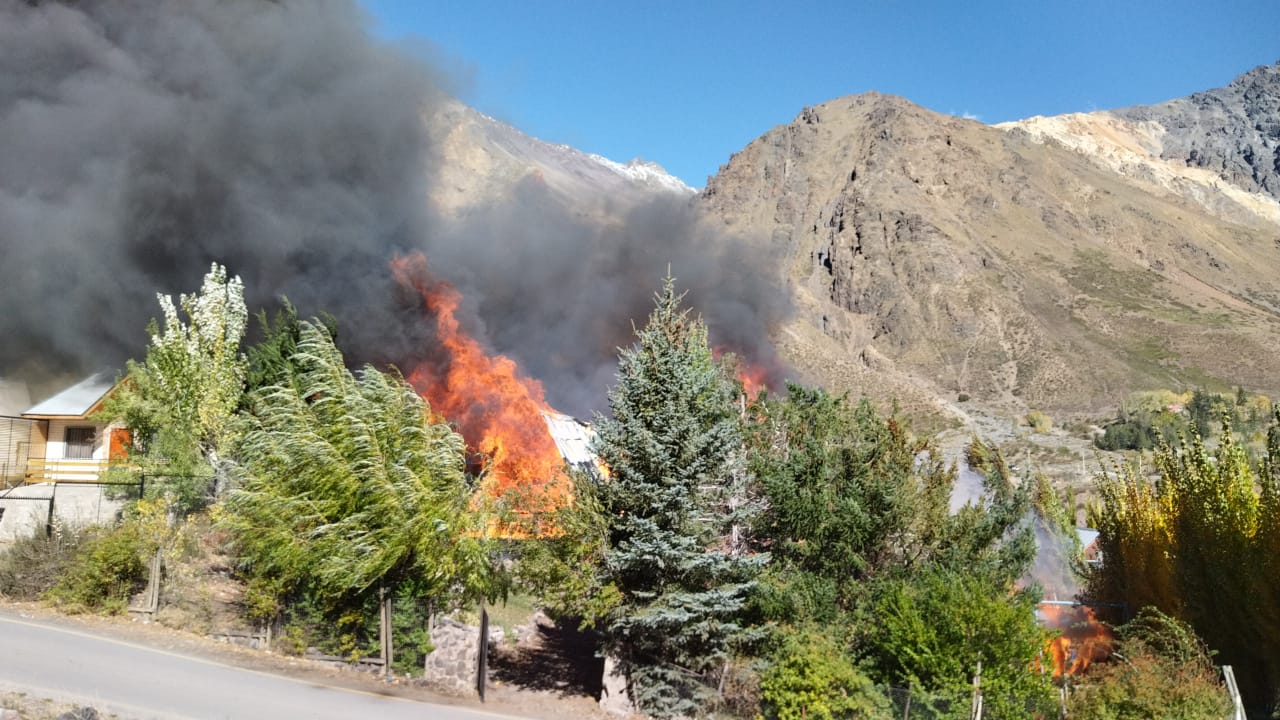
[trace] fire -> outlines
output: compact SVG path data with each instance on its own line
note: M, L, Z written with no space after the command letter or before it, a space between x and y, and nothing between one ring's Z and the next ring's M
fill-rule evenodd
M1104 659L1111 654L1113 636L1110 628L1097 619L1092 608L1084 605L1069 605L1042 604L1037 608L1046 626L1060 630L1062 634L1050 640L1046 645L1045 654L1053 659L1053 679L1058 680L1067 675L1076 675L1084 672L1093 663Z
M712 349L714 357L718 359L728 355L732 355L735 374L748 398L753 398L762 390L767 390L771 380L778 374L765 364L752 363L739 354L733 353L723 346L718 346Z
M431 404L432 411L454 423L471 449L487 456L484 490L492 499L504 498L516 505L520 515L547 512L568 501L568 480L563 471L563 461L543 419L543 411L553 412L545 400L541 383L522 374L513 360L504 356L487 354L478 342L461 328L456 314L462 295L451 285L432 276L423 255L414 254L392 260L393 277L404 287L417 291L434 321L439 352L409 371L407 381Z
M767 389L767 381L770 373L763 367L739 362L737 377L742 383L746 395L753 398L762 390Z

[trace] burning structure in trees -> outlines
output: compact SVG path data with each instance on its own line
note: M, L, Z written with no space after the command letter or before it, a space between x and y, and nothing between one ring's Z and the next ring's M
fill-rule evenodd
M1098 618L1098 611L1114 610L1116 606L1068 601L1047 600L1038 604L1036 612L1038 618L1045 627L1060 631L1060 635L1050 640L1046 646L1041 664L1042 669L1048 670L1051 664L1054 679L1059 680L1085 672L1093 663L1107 659L1111 654L1113 643L1113 634L1109 626Z

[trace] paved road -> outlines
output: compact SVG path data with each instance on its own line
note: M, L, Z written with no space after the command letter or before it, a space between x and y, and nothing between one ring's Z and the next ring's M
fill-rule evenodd
M386 719L493 720L502 716L471 709L444 706L334 687L230 666L211 660L173 653L65 628L0 612L0 689L24 691L31 695L91 705L129 718L273 720L296 718Z

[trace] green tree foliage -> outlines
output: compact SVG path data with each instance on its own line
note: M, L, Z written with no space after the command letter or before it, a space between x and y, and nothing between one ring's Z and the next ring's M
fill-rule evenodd
M811 630L787 632L761 682L761 708L763 717L772 720L836 720L846 718L864 718L868 720L887 720L893 717L889 702L869 678L854 665L846 649L833 641L828 631Z
M1161 441L1161 433L1148 418L1129 418L1110 423L1105 428L1103 434L1094 440L1096 446L1100 449L1113 451L1126 449L1137 450L1148 450L1156 446Z
M255 316L262 336L260 340L246 349L246 389L250 391L272 385L291 383L297 371L293 361L301 334L301 322L294 307L287 298L280 297L281 306L273 317L269 317L264 309ZM316 325L328 333L336 343L337 337L336 321L330 316L322 315Z
M1203 438L1209 439L1219 426L1224 416L1229 418L1232 427L1242 437L1260 439L1272 413L1270 398L1263 395L1251 395L1239 386L1233 395L1217 394L1200 389L1189 393L1177 394L1170 391L1145 391L1132 393L1122 403L1117 418L1105 426L1104 433L1095 439L1095 444L1103 450L1153 450L1163 443L1176 445L1193 423Z
M364 626L360 612L383 587L393 592L408 585L443 608L494 591L497 579L483 536L483 521L472 509L464 472L464 448L461 436L431 416L430 408L400 377L367 367L355 374L346 369L329 331L315 323L301 322L290 381L255 390L240 421L234 455L240 484L228 498L220 524L232 532L260 614L267 614L283 599L307 596L327 617L338 618L355 610L357 617L348 624Z
M877 583L867 613L859 645L882 677L952 697L951 708L966 707L970 691L969 681L981 661L985 718L1024 718L1053 706L1054 689L1046 676L1031 670L1050 635L1035 621L1034 608L1040 597L1036 590L1013 590L978 574L938 569Z
M239 351L247 320L243 285L238 276L228 279L226 268L214 263L197 294L181 294L177 307L170 296L158 294L164 325L152 321L148 328L150 340L144 362L129 361L124 386L107 401L103 414L110 419L121 419L133 433L135 457L147 475L169 481L150 483L154 492L171 494L179 510L191 512L209 501L210 479L220 467L219 451L243 392L246 361Z
M1075 689L1068 705L1068 716L1082 720L1147 720L1154 718L1173 720L1219 720L1230 716L1231 703L1206 648L1189 626L1147 607L1135 619L1117 629L1115 651L1110 662L1092 666L1084 683Z
M142 558L144 544L136 524L125 523L117 527L90 533L74 559L65 569L45 596L61 608L70 612L101 610L114 614L123 613L127 608L130 596L145 587L147 568Z
M1090 593L1099 600L1124 601L1132 607L1153 606L1190 624L1226 662L1235 666L1247 702L1274 703L1280 683L1280 660L1272 649L1280 645L1280 575L1276 557L1280 550L1280 421L1278 417L1268 433L1267 457L1255 468L1225 420L1216 451L1210 451L1196 432L1177 448L1163 447L1154 454L1158 480L1152 484L1130 467L1104 474L1098 481L1099 504L1092 521L1099 530L1104 564L1090 576Z
M1186 406L1186 410L1192 422L1202 436L1209 436L1214 428L1218 426L1224 414L1230 416L1234 409L1232 400L1225 396L1198 389L1193 392Z
M871 660L870 676L878 682L903 686L910 683L924 696L950 698L943 703L960 711L961 695L981 657L1005 717L1019 717L1009 697L1044 701L1047 684L1029 670L1046 637L1037 625L1033 610L1039 590L1017 590L1014 583L1027 572L1036 551L1032 522L1034 482L1016 483L996 449L975 440L967 451L967 464L982 475L984 497L951 513L950 498L957 476L926 443L912 439L897 419L881 417L866 400L855 404L822 391L791 386L785 396L760 402L751 410L752 467L769 502L754 529L754 540L773 560L757 598L758 609L769 619L791 623L816 623L838 634L847 630L855 640L847 653ZM1051 494L1039 503L1052 511L1057 507Z
M751 468L768 500L767 509L759 515L753 532L758 547L770 553L778 591L767 601L778 606L782 620L792 617L787 604L802 617L830 622L838 611L850 609L859 582L886 570L911 566L927 560L944 536L954 475L932 453L917 463L918 448L897 421L882 419L867 400L852 407L846 398L790 384L785 397L767 400L753 408Z
M726 511L726 490L740 485L743 439L735 403L736 387L724 364L716 361L707 343L705 325L680 307L681 299L668 276L647 325L638 332L638 343L621 352L617 386L609 394L612 419L599 419L597 453L610 469L613 478L600 487L600 502L610 524L602 581L616 588L620 602L602 626L607 651L617 657L638 708L649 715L664 717L695 714L705 705L716 672L723 667L735 638L741 634L740 612L764 557L743 554L731 539L733 523L746 520Z

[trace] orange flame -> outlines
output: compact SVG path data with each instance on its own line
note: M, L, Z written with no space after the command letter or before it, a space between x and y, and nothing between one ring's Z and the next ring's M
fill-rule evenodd
M1113 636L1110 628L1097 619L1092 608L1082 605L1058 605L1040 604L1038 610L1046 626L1061 631L1061 635L1051 639L1046 645L1045 652L1053 661L1053 678L1058 681L1066 675L1072 676L1085 672L1092 663L1106 659L1111 653Z
M563 505L568 499L568 480L563 471L564 462L549 433L541 412L550 410L539 382L522 374L513 360L501 355L489 356L475 339L461 329L456 313L462 296L453 286L432 276L421 253L393 259L392 274L401 285L418 292L435 323L439 353L410 370L406 379L430 404L434 413L454 423L470 448L487 456L485 491L493 499L504 499L516 506L517 515L538 515ZM499 530L499 535L512 536L511 530Z
M737 353L733 353L724 346L717 346L712 349L713 356L718 359L728 354L732 355L735 374L748 398L753 398L762 390L767 390L769 381L776 373L765 365L752 363Z

